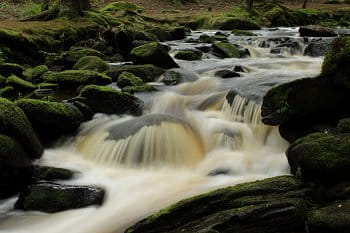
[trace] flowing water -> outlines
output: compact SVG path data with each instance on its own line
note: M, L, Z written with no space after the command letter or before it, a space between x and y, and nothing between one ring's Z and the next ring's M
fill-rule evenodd
M145 103L144 114L140 117L96 114L93 120L82 125L79 133L76 137L66 140L64 144L51 149L47 149L39 164L66 168L78 171L73 180L61 182L62 184L93 185L103 187L107 192L104 203L101 207L91 207L52 214L36 212L25 212L12 210L16 197L11 198L0 203L0 232L29 233L33 232L48 233L62 232L87 233L115 233L122 232L134 223L171 204L188 197L222 187L288 173L288 164L284 153L288 145L280 136L276 127L262 125L260 117L260 107L263 96L273 85L304 77L316 76L320 71L322 57L314 58L302 56L304 46L303 39L297 36L297 28L281 28L274 30L266 30L256 31L257 37L242 37L230 36L229 40L248 49L251 55L247 58L235 59L222 59L206 54L201 61L177 61L181 68L177 70L183 73L187 82L171 87L167 87L158 83L153 84L162 91L138 95ZM237 65L243 66L246 71L241 73L242 77L229 79L214 77L215 70L230 69ZM297 43L297 50L282 46L279 54L271 54L270 50L281 45L273 38L288 38ZM174 51L186 48L192 49L199 46L183 41L168 42ZM197 38L204 32L193 32L191 38ZM230 98L225 96L231 90ZM211 35L215 32L205 32Z

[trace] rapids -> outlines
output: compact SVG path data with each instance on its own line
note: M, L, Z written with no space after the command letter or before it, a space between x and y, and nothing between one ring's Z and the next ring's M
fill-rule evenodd
M59 182L66 184L93 185L103 187L107 193L104 203L101 207L91 207L52 214L12 210L16 197L0 202L0 232L13 233L54 233L58 232L87 233L116 233L123 232L131 225L165 207L185 198L222 187L288 173L288 164L284 153L288 145L280 136L276 127L262 125L260 117L260 107L263 95L274 85L300 78L314 76L320 72L322 57L315 58L303 56L304 43L302 38L298 37L297 28L281 28L273 30L254 31L258 36L252 37L230 35L229 39L232 43L241 45L249 50L251 57L238 59L219 59L209 54L200 61L186 61L176 60L181 70L191 77L188 81L173 87L164 86L161 82L153 83L161 92L137 94L145 103L144 114L140 117L96 114L93 120L83 124L77 136L65 140L54 148L47 149L37 164L68 168L78 172L73 180ZM214 76L215 71L222 69L231 69L237 65L245 67L248 72L241 73L243 77L228 79L222 79ZM296 51L284 46L279 54L270 54L271 48L278 46L273 38L289 38L298 44ZM172 49L172 55L177 50L198 47L198 44L190 44L182 40L168 42ZM198 31L189 36L195 39L205 32ZM229 98L225 95L231 90L236 94ZM213 30L205 33L214 34Z

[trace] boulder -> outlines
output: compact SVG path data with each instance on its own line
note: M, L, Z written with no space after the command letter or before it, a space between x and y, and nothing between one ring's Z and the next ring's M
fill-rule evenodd
M140 78L131 73L127 72L124 72L120 74L118 78L117 85L122 88L129 86L138 86L143 85L143 80Z
M176 59L192 61L195 60L201 60L202 54L202 52L198 50L183 50L176 53L175 56Z
M22 99L17 101L16 102L17 106L21 108L28 118L31 123L38 134L42 142L49 143L53 141L66 134L74 133L83 121L83 115L78 109L73 106L69 104L31 99Z
M40 65L33 68L26 69L23 73L23 75L27 78L25 79L31 81L35 83L41 80L41 76L50 69L45 65Z
M99 57L95 56L86 56L81 58L77 61L77 63L73 66L73 70L89 70L99 72L103 72L109 69L110 67L110 65Z
M106 74L112 78L114 82L117 82L120 74L124 72L128 72L131 73L140 78L145 82L151 82L153 81L165 72L165 70L159 67L149 64L145 64L147 65L125 65L114 67L106 72Z
M72 178L74 174L75 173L70 170L62 168L51 167L45 166L39 166L35 165L34 167L33 165L33 172L32 179L36 181L45 180L45 181L64 180L68 180Z
M239 51L236 46L229 43L223 42L216 42L212 45L213 53L213 54L219 57L224 58L237 58L240 56Z
M241 30L258 30L262 28L255 22L249 19L234 17L217 17L212 19L209 23L209 27L212 28L223 30L232 30L236 29Z
M142 114L142 101L135 97L127 93L123 93L114 89L110 87L104 87L93 85L89 85L82 89L80 96L86 99L85 102L93 111L97 113L97 112L111 114L126 114L128 113L138 115Z
M304 181L310 181L329 185L333 185L350 179L350 170L348 169L350 166L350 134L336 135L331 135L323 133L315 133L299 139L288 148L287 155L291 170L295 174L300 167L301 176Z
M11 75L11 76L7 78L6 83L7 85L11 85L12 86L17 90L20 92L27 92L36 89L36 85L32 84L32 83L27 81L20 78L15 75Z
M27 153L29 157L35 159L40 157L43 151L43 148L31 125L23 111L15 104L8 100L0 98L0 133L9 136L15 140L22 145L24 149Z
M309 25L307 26L303 26L299 28L299 33L301 37L333 37L337 36L337 32L332 29L320 26L314 25Z
M103 201L105 193L103 189L94 187L82 186L76 186L62 185L51 183L38 183L30 186L22 192L20 194L19 198L15 204L15 208L27 211L38 211L50 213L86 207L92 205L101 205Z
M59 56L59 57L56 62L59 65L63 65L66 69L70 69L76 64L78 60L86 56L96 56L102 58L105 56L100 52L96 50L89 48L74 47L69 50L61 53Z
M0 98L5 98L10 100L14 100L18 96L14 88L10 86L6 86L8 87L1 88L0 91Z
M7 77L13 74L19 76L21 76L24 69L23 67L17 64L13 63L0 63L0 75Z
M144 85L132 86L127 86L123 88L122 87L122 92L126 92L132 94L136 92L147 92L158 91L153 86L146 84L142 84Z
M64 70L66 71L58 72L47 72L43 77L44 82L53 83L54 83L58 84L62 86L75 87L81 85L95 84L98 85L106 85L111 83L112 79L108 76L102 73L97 72L88 70Z
M230 70L219 70L215 72L215 76L220 77L225 79L227 78L240 77L240 74L234 71Z
M331 48L332 40L320 40L316 41L313 41L307 45L304 51L304 55L314 57L325 56L330 49Z
M179 67L178 66L170 56L168 53L168 50L169 49L157 42L153 42L134 48L130 53L130 57L135 64L152 64L166 69Z

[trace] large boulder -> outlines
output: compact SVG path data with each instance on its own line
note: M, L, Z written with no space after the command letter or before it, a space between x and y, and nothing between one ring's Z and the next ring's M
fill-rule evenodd
M177 59L184 60L192 61L197 60L201 60L202 56L202 52L198 50L184 50L180 51L175 54L175 58Z
M134 48L130 53L130 57L135 64L152 64L166 69L173 68L177 68L178 66L170 56L168 53L168 48L165 46L157 42L153 42Z
M227 42L216 42L212 45L213 53L213 54L219 57L224 58L237 58L240 56L239 51L236 46L231 44Z
M25 76L26 80L31 80L29 81L35 82L39 80L40 80L41 76L42 75L46 72L49 71L48 67L45 65L40 65L33 68L29 68L24 71L23 74Z
M110 114L124 114L128 113L138 115L142 114L142 101L135 97L129 94L118 91L110 87L104 87L93 85L89 85L82 89L80 96L84 98L87 105L95 112L105 113Z
M74 69L79 70L89 70L99 72L103 72L109 69L110 67L110 65L99 57L95 56L86 56L81 58L77 61L77 62L73 67L73 71Z
M20 107L27 116L36 131L43 142L47 143L60 137L66 134L73 133L80 125L83 121L83 116L81 112L75 107L69 104L31 99L23 99L16 101L17 107Z
M120 74L124 72L128 72L133 74L138 77L139 77L145 82L151 82L153 81L165 72L165 70L164 69L150 64L145 64L147 65L125 65L114 67L106 72L106 74L112 78L114 82L117 82Z
M16 209L47 212L48 213L53 213L66 210L86 207L92 205L101 205L103 201L105 193L103 189L94 187L82 186L76 186L62 185L50 183L38 183L27 187L20 195L15 205Z
M88 56L96 56L102 58L105 56L100 52L96 50L89 48L74 47L69 50L61 53L59 56L59 57L56 62L58 65L62 65L67 69L71 69L77 61L83 57Z
M299 33L301 37L333 37L337 36L337 35L336 31L332 30L332 29L320 26L314 25L309 25L307 26L303 26L299 28Z
M30 158L40 158L43 151L43 148L31 125L23 111L15 104L8 100L0 98L0 133L10 136L21 144L27 153Z
M301 175L303 180L308 181L317 182L328 185L332 184L336 184L342 181L346 181L350 179L350 134L336 135L331 135L323 133L315 133L299 139L288 148L287 155L291 170L295 174L298 170L300 168Z
M216 17L218 18L213 18L209 23L209 27L211 28L223 30L232 30L236 29L241 30L258 30L262 28L255 22L249 19L236 17Z
M306 212L304 203L302 199L305 193L300 182L289 176L283 176L255 182L238 185L221 189L184 200L157 213L145 219L128 229L126 233L175 232L218 232L222 233L235 232L244 232L249 233L260 232L271 233L280 232L287 233L303 232L305 226Z

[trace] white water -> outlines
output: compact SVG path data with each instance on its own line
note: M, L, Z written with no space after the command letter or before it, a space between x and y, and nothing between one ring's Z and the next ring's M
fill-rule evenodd
M297 78L315 75L319 72L322 58L309 58L298 55L281 58L263 56L262 50L252 45L251 50L261 51L253 58L220 60L212 57L199 62L187 62L179 61L182 67L188 67L202 75L196 82L182 84L152 95L139 95L148 102L148 107L143 117L96 115L93 120L83 125L79 135L62 146L46 150L39 164L67 168L79 171L73 180L59 183L101 186L108 192L102 207L92 207L53 214L33 212L9 211L13 205L15 198L0 203L0 232L29 233L54 233L58 232L87 233L115 233L122 232L134 223L171 204L188 197L222 187L288 173L288 165L284 153L288 145L279 135L277 128L262 125L260 118L260 103L262 94L269 88L269 83L279 83ZM231 67L237 64L246 65L252 72L243 74L242 78L223 80L212 76L212 71L221 67ZM232 104L228 103L224 96L229 89L234 89L243 95L235 97ZM217 169L224 169L230 172L225 175L207 176ZM123 130L114 137L109 132ZM254 102L242 96L254 99ZM207 101L214 96L214 101ZM154 121L158 116L160 121Z

